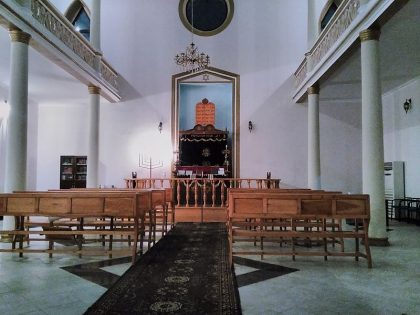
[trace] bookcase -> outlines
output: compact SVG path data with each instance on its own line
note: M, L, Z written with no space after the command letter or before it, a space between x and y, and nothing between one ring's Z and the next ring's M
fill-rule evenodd
M67 155L60 157L60 189L81 188L86 188L87 164L87 156L71 156Z

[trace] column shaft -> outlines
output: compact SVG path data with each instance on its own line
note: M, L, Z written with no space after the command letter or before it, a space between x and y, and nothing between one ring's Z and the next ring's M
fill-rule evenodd
M8 100L10 107L7 123L5 157L5 173L4 192L12 192L16 190L26 190L27 160L27 131L28 109L28 44L30 39L30 35L18 30L14 29L10 30L11 44L10 79L10 84ZM6 216L3 223L3 229L14 229L14 217Z
M89 110L88 114L89 120L88 150L87 165L87 188L97 188L99 184L98 181L99 155L99 132L100 102L100 88L93 86L89 86Z
M319 108L319 89L316 85L308 89L308 188L315 189L321 189L321 178L320 155L320 141Z
M385 246L388 243L387 238L386 225L384 185L384 160L383 127L380 76L379 49L379 31L375 30L366 30L360 33L361 43L361 64L362 98L362 157L363 179L363 192L370 195L370 203L371 219L369 227L369 237L377 240L379 244L382 240Z

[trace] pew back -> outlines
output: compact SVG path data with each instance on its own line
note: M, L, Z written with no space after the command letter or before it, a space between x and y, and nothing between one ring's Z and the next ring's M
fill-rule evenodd
M266 192L257 191L247 192L244 190L229 189L229 217L243 218L260 216L263 217L291 216L300 216L319 217L326 216L338 218L354 217L361 218L369 218L370 213L369 208L369 196L361 194L355 195L347 195L335 192L325 192L321 191L309 192L306 191L302 192L295 191L291 192L270 191Z
M0 194L0 215L23 216L42 216L81 217L86 216L105 217L114 216L131 218L143 216L145 212L151 208L152 197L150 192L146 191L126 192L88 192L69 191L65 192L23 192L4 194Z

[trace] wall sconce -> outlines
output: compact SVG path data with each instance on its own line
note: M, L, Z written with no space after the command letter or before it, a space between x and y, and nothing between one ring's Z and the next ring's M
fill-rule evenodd
M410 99L406 99L406 100L403 105L403 107L407 115L408 110L410 110L412 106L412 102L411 97Z
M158 129L160 133L162 132L163 124L162 122L159 122Z
M249 132L251 132L253 130L254 126L252 122L253 121L249 121L248 126Z

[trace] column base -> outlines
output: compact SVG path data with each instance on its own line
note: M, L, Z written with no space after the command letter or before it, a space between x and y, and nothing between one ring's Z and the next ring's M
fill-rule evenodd
M369 246L373 246L384 247L390 246L390 244L388 238L388 237L384 238L369 238Z

